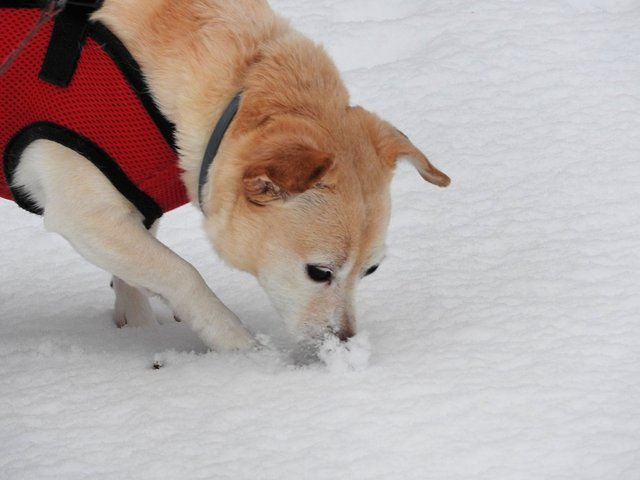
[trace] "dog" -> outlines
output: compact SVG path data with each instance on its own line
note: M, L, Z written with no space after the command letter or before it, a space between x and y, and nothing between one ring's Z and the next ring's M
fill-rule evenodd
M300 339L317 339L329 334L345 340L355 334L354 292L361 278L374 272L382 260L390 212L390 183L397 160L407 158L426 181L443 188L451 183L401 131L360 106L350 106L348 93L333 62L322 48L292 28L262 0L149 0L141 2L106 0L89 16L89 22L103 24L115 35L138 64L155 105L173 125L181 179L188 199L203 210L205 230L218 254L230 265L255 275L290 331ZM156 323L147 297L154 294L165 300L178 318L190 325L208 347L218 351L245 350L256 347L256 339L213 293L195 268L155 239L156 221L145 222L145 214L98 167L75 149L49 138L37 138L24 146L9 180L12 188L43 214L45 228L64 236L84 258L113 274L116 324L140 326Z

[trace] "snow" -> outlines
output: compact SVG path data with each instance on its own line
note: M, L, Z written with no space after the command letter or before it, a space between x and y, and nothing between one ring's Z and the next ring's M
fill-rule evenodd
M409 135L454 182L444 191L424 183L410 166L401 165L394 180L388 255L379 272L362 282L358 297L359 334L349 345L325 344L318 361L298 362L270 304L251 276L230 270L214 256L200 229L200 213L188 206L166 216L159 237L199 268L214 290L268 345L261 351L243 355L208 353L195 335L156 304L164 325L153 329L116 329L111 322L112 295L107 274L86 263L60 238L45 232L39 219L6 202L0 203L2 249L0 287L0 479L335 479L640 479L640 208L640 4L634 0L488 0L484 1L272 0L272 5L305 33L324 44L343 72L354 101L375 110Z

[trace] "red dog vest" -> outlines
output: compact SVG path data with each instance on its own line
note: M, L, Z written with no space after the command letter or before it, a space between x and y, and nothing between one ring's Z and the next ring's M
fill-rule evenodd
M173 127L161 114L150 96L137 64L119 40L102 24L87 21L92 9L67 6L64 11L40 30L6 73L0 77L0 151L3 167L0 177L0 197L13 199L21 206L36 213L41 213L33 203L17 189L10 189L11 179L23 151L33 140L44 139L55 141L75 150L97 166L121 193L143 213L148 226L163 213L188 202L186 192L181 182L173 138ZM0 61L7 57L28 34L42 13L37 1L10 1L9 5L0 7Z

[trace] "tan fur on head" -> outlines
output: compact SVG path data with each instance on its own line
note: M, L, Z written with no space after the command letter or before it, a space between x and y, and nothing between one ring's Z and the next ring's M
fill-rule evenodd
M261 0L182 0L150 0L143 2L108 0L97 16L115 30L141 64L161 109L176 125L185 183L192 200L197 202L197 172L214 123L237 90L243 92L239 111L225 136L210 172L204 198L205 226L218 252L232 265L255 274L290 327L304 336L317 336L330 330L345 338L355 332L353 293L360 278L382 260L390 209L389 186L397 159L407 156L425 180L442 187L451 182L401 132L364 109L350 106L347 92L334 65L323 49L292 29ZM331 282L317 283L308 277L309 266L331 272Z

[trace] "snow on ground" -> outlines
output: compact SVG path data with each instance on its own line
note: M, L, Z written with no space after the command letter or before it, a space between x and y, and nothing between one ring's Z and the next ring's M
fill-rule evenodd
M0 269L0 479L568 479L640 479L640 120L640 4L634 0L489 0L483 1L275 0L271 3L305 33L324 43L342 71L354 99L393 121L454 180L450 190L440 190L424 183L409 166L400 167L393 185L394 212L388 240L389 254L379 272L362 283L358 298L360 334L349 349L329 344L322 354L326 364L294 365L274 310L251 277L228 269L214 257L199 228L199 213L190 206L168 214L160 238L199 267L220 297L273 347L247 356L207 353L195 335L157 306L165 325L156 329L116 329L111 322L112 297L107 275L83 261L59 238L43 231L38 218L22 212L8 202L0 203L2 250ZM165 365L153 371L154 360Z

